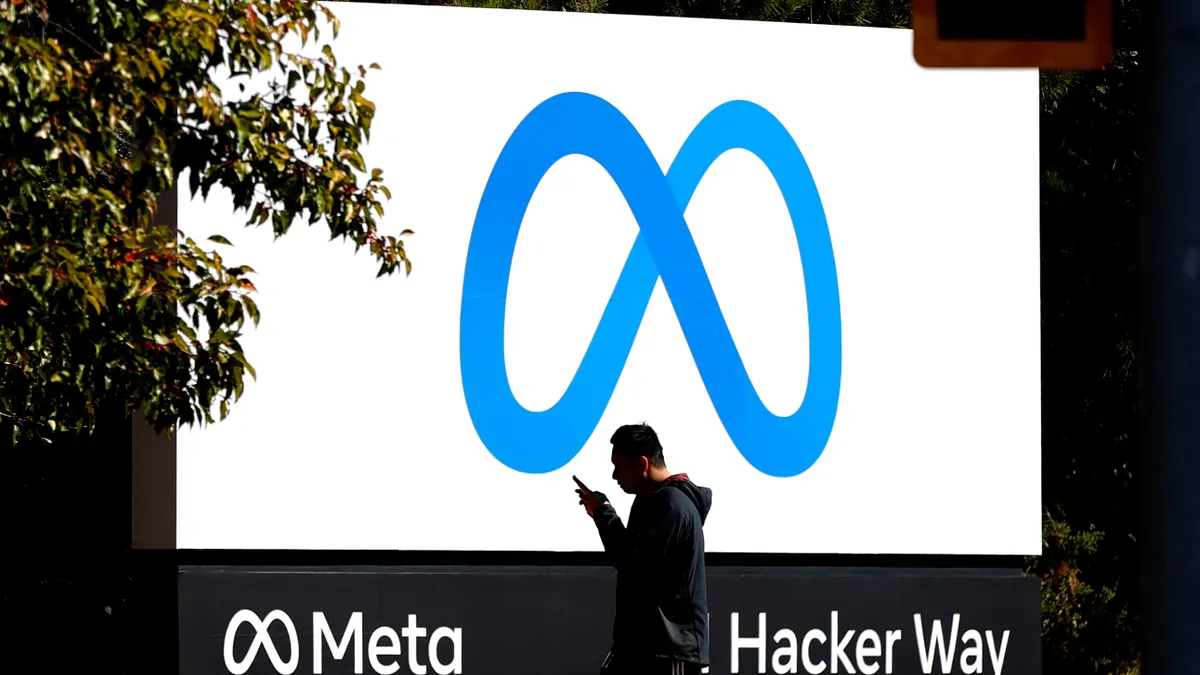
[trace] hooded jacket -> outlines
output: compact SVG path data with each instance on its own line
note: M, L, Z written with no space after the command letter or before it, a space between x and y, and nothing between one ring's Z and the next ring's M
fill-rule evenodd
M651 491L636 497L630 512L628 525L624 525L612 505L605 503L594 511L594 519L606 552L617 572L616 608L613 633L613 656L625 663L654 659L667 659L708 666L708 612L703 525L711 507L712 490L691 483L686 474L676 474Z

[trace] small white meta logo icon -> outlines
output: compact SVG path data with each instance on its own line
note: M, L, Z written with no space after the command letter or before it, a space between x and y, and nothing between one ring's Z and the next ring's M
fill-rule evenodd
M287 614L280 610L271 610L262 620L252 610L244 609L239 611L232 617L225 634L223 651L225 666L232 675L244 675L252 664L261 647L277 672L283 675L291 675L296 670L299 660L299 641L295 625ZM239 661L234 658L233 648L237 631L243 623L248 623L255 629L255 635L243 659ZM289 659L284 663L280 654L267 631L270 625L276 621L281 622L287 631L289 642Z

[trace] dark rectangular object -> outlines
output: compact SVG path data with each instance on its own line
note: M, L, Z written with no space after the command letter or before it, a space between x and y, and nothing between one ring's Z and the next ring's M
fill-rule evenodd
M1003 2L988 2L984 0L937 0L937 22L939 38L945 40L1018 40L1041 41L1084 41L1086 37L1086 0L1007 0Z
M488 568L326 568L182 567L179 578L179 671L184 675L303 674L321 674L365 673L446 675L595 675L610 643L615 575L607 568L496 567ZM896 675L973 672L977 658L985 674L1039 675L1040 669L1039 582L1013 571L936 569L709 568L711 675L758 673L829 673L835 659L837 673L888 672ZM954 637L944 654L931 643L932 633Z

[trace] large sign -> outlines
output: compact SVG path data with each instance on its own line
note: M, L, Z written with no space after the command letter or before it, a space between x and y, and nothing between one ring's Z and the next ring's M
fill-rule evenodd
M473 568L430 570L383 568L310 571L248 568L184 568L179 579L179 654L181 675L409 674L416 675L595 675L610 644L614 577L609 569ZM792 569L744 570L710 568L710 675L858 674L1035 675L1040 672L1039 584L1035 578L912 570L861 572Z
M255 268L263 323L241 340L259 374L226 422L179 433L178 543L185 548L597 550L600 542L576 503L572 473L626 509L631 499L608 487L610 435L619 424L646 420L658 430L669 466L715 491L706 532L709 551L844 553L1032 554L1040 552L1040 389L1037 77L1035 70L929 71L914 64L909 31L658 18L339 3L341 63L379 63L366 92L378 105L367 161L383 169L395 196L383 222L388 229L414 228L412 277L376 279L369 261L303 225L276 243L266 230L243 230L226 192L182 202L179 227L195 239L219 232L236 244L223 258Z

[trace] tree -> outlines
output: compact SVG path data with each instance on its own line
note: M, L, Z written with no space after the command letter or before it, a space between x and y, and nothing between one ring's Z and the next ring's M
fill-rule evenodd
M1043 501L1050 510L1045 525L1045 556L1032 567L1043 579L1044 662L1047 674L1098 673L1121 675L1138 672L1137 618L1139 613L1138 484L1137 332L1139 323L1139 242L1141 181L1142 7L1140 0L1118 0L1113 3L1114 61L1103 71L1083 73L1043 73L1041 128L1042 202L1043 430Z
M910 0L444 0L387 0L394 4L425 4L536 10L588 12L604 12L613 14L667 16L745 20L778 21L883 27L907 27L910 19Z
M223 418L242 391L244 373L255 373L238 340L246 320L258 322L251 268L229 264L208 242L195 242L156 216L158 198L186 172L192 194L227 187L252 226L268 223L279 237L297 220L326 223L332 235L369 249L381 275L412 269L401 240L381 232L377 221L390 194L378 169L368 172L359 149L369 136L375 105L364 96L366 68L342 68L323 35L339 31L336 16L313 0L82 0L68 3L45 0L0 0L0 283L0 418L18 438L50 438L57 431L90 432L100 408L113 402L126 413L140 408L158 430ZM260 77L271 81L264 93L252 93L244 84ZM222 90L215 75L228 76Z

